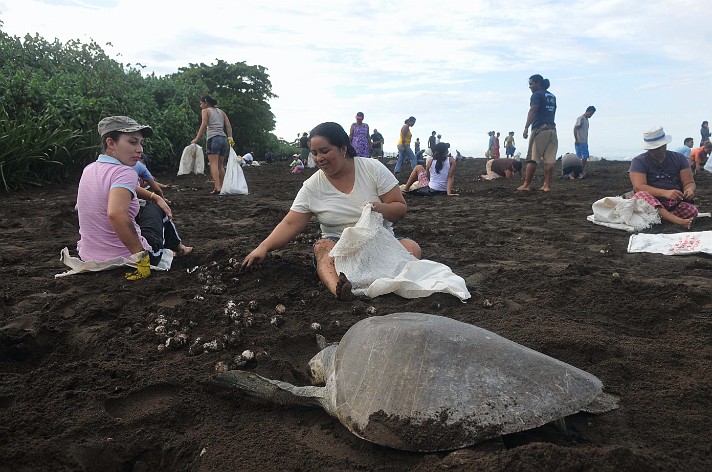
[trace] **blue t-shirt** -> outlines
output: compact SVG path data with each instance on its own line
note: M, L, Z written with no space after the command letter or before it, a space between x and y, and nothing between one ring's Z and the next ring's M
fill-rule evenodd
M673 151L683 155L687 158L689 159L690 158L691 148L690 148L687 146L683 146L678 148Z
M538 90L532 94L530 101L530 106L538 105L537 113L532 124L532 130L534 130L545 124L555 126L556 98L552 93L546 90Z
M680 175L681 170L690 168L690 164L687 158L676 152L666 151L666 157L662 164L658 163L646 152L633 158L630 165L629 172L646 174L647 184L654 187L667 190L682 190Z
M137 174L139 178L145 181L149 181L154 180L153 176L144 164L140 161L139 161L132 167Z

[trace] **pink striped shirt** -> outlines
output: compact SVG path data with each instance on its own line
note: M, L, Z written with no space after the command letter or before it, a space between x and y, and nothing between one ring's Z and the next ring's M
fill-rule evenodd
M102 261L117 257L130 257L131 253L117 236L108 218L108 202L109 192L115 188L123 188L133 193L128 215L133 223L136 231L144 248L150 249L150 245L142 235L135 218L139 210L139 203L135 192L138 176L132 168L109 156L101 155L96 161L88 165L84 170L78 187L77 206L80 237L77 246L80 258L85 261Z

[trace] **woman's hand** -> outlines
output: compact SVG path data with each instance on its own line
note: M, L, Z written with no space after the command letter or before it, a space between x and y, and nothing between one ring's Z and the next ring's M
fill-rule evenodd
M388 204L380 201L376 201L378 202L371 202L372 208L372 210L379 213L383 213L384 211L388 206Z
M241 268L250 268L254 264L262 262L266 258L268 251L261 245L260 245L247 255L241 264Z
M156 194L156 196L154 200L159 207L160 207L170 220L173 220L172 211L170 207L164 198L161 197Z

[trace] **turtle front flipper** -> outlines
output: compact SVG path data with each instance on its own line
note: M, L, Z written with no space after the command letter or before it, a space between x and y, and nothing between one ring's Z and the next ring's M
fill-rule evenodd
M591 402L582 408L581 411L592 414L602 414L617 409L619 406L620 398L614 395L602 392Z
M235 388L251 396L268 400L281 405L323 406L324 391L323 387L310 386L300 387L281 381L268 379L253 373L237 370L232 370L213 377L211 384L227 388Z

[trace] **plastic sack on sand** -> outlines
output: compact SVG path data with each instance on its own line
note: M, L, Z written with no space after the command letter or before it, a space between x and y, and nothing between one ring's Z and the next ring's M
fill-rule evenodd
M712 232L708 231L702 231L698 232L688 232L668 234L639 234L631 235L628 246L628 253L643 252L655 253L667 255L685 255L697 253L701 253L712 254Z
M60 261L72 270L59 274L55 274L55 278L86 272L94 272L112 269L124 266L137 267L136 262L129 258L119 257L114 258L103 261L84 261L77 257L71 256L67 247L61 249L60 257ZM151 266L151 270L159 270L166 271L170 269L174 255L172 250L163 250L162 257L157 266Z
M190 144L184 148L181 158L177 175L179 176L191 173L200 174L204 174L204 170L205 166L203 150L198 144Z
M597 201L592 204L593 215L588 215L587 220L593 223L617 229L621 229L630 232L634 232L642 230L661 223L660 217L656 209L644 200L636 198L626 199L622 197L606 197Z
M416 298L425 297L436 292L450 293L464 301L470 297L464 279L454 274L448 266L432 261L415 259L383 225L383 216L379 213L372 211L372 206L368 204L364 207L361 217L354 227L346 228L330 253L334 258L337 272L343 272L351 282L354 294L374 297L389 293L395 293L405 298Z
M246 195L248 194L248 186L242 169L240 164L240 160L233 149L231 148L224 179L220 194L221 195L237 194Z
M307 165L308 168L315 168L316 166L316 164L313 156L310 151L308 156L308 160Z

